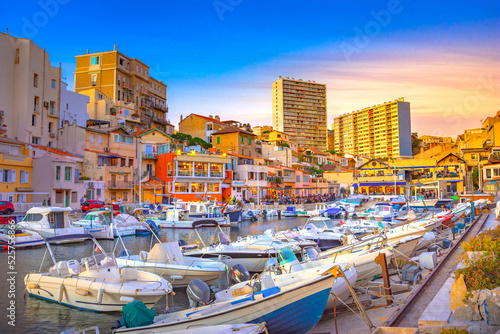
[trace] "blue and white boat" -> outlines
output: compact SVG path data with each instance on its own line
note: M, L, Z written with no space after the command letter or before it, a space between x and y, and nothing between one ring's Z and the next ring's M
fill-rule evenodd
M283 216L286 217L297 217L298 213L295 207L291 206L289 207L287 207L286 211L283 212Z
M11 246L17 249L31 247L41 246L45 244L43 237L39 233L21 228L19 225L6 224L2 224L0 227L0 245Z
M328 272L304 280L300 275L279 275L286 276L291 280L288 284L269 287L263 284L261 290L241 299L219 302L204 306L158 316L151 325L132 328L121 327L113 333L163 333L202 326L211 326L223 324L251 323L255 324L265 322L269 333L303 334L313 328L319 321L325 309L335 278Z

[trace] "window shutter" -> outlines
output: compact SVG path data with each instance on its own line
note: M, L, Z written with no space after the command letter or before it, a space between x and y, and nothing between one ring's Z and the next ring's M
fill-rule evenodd
M4 181L4 170L2 169L0 169L0 183L3 183Z
M29 182L29 171L25 171L24 177L25 175L25 180L24 180L27 185Z
M16 170L11 170L11 178L10 183L15 183L16 181Z

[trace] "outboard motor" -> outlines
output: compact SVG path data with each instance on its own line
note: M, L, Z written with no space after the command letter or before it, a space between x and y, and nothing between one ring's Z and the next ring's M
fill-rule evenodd
M228 237L227 233L221 232L219 232L218 236L220 244L229 245L231 243L230 240L229 235Z
M188 244L185 240L181 239L177 241L179 242L178 243L180 247L187 246Z
M193 279L188 285L186 289L186 293L188 297L190 306L191 308L200 306L205 304L209 301L210 297L210 289L206 283L199 279Z
M311 260L317 258L318 254L319 254L317 250L314 248L309 248L311 247L304 249L303 255L303 259L304 261Z
M243 265L239 264L233 266L230 271L229 274L231 280L234 284L239 283L250 280L251 277L249 272Z

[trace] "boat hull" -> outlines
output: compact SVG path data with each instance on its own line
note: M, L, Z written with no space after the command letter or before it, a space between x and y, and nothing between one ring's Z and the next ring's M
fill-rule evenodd
M116 330L115 333L165 333L177 330L191 328L198 326L209 326L223 324L248 323L260 323L265 322L269 333L278 333L301 334L305 333L314 327L318 322L325 309L330 293L333 282L333 276L327 275L293 289L270 296L256 301L215 313L193 318L183 318L187 320L155 324L139 328L125 328Z

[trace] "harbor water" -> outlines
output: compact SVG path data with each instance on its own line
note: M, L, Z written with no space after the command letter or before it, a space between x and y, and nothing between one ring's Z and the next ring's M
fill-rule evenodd
M46 247L15 250L15 267L9 268L13 260L5 250L0 254L0 262L2 266L0 270L1 287L2 293L0 298L1 312L3 318L10 314L11 318L4 318L2 322L1 333L59 333L64 330L70 328L80 329L91 326L98 326L102 333L110 333L113 323L121 317L121 313L100 313L63 306L55 303L24 295L24 278L26 274L39 270L43 258L42 270L48 270L53 264L49 254L45 254ZM262 233L267 229L272 228L277 231L304 225L308 218L284 218L280 219L275 218L261 219L255 222L244 221L236 227L222 228L229 231L232 240L236 240L238 236L256 235ZM92 254L92 241L62 245L51 245L57 260L81 259ZM171 230L163 229L159 235L161 241L169 241L183 239L190 244L197 243L197 234L192 230ZM143 250L149 250L152 236L131 236L122 238L125 245L134 255ZM168 296L168 305L170 309L188 308L188 302L184 288L175 289L176 296ZM116 241L106 240L98 240L106 252L119 251L123 249L122 245ZM214 228L203 228L198 231L205 241L212 236L218 236ZM154 308L160 311L164 311L167 301L163 297ZM15 327L7 324L12 318L12 313L15 317Z

